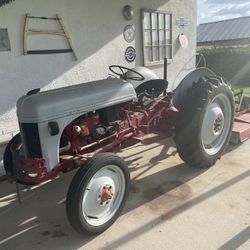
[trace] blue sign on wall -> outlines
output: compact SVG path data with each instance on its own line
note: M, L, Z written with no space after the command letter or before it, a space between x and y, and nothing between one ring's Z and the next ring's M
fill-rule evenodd
M126 61L130 62L131 63L135 61L136 57L136 51L134 47L131 46L127 48L125 52L125 57Z

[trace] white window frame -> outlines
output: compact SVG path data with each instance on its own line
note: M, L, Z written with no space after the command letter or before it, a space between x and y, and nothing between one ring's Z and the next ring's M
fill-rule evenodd
M167 59L171 60L172 58L173 60L173 37L172 33L173 27L173 20L172 22L173 14L169 12L159 10L145 9L141 9L142 30L143 44L143 56L144 66L149 66L160 65L164 63L164 58L168 57L167 56L167 49L169 49L169 55L170 55ZM145 13L148 13L150 17L150 27L148 28L145 27L144 17ZM152 15L156 13L157 19L157 28L152 29ZM160 14L162 14L164 18L163 19L164 21L163 28L159 29L159 23L160 17L159 19ZM151 38L150 44L146 44L146 39L145 35L146 31L150 31L150 40ZM158 42L157 44L153 44L153 31L157 31L157 36ZM164 30L164 44L160 44L160 31ZM148 49L150 49L150 56L149 60L147 60L146 51ZM160 48L164 48L164 54L161 59L160 56ZM169 26L167 29L166 16L168 16L170 21ZM170 43L167 43L167 40L166 33L169 32L169 34L170 40L169 38ZM156 56L154 55L156 50L158 55ZM157 60L153 59L157 58Z

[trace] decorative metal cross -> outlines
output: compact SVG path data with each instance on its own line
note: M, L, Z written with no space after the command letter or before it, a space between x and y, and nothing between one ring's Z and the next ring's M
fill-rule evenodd
M179 28L186 28L184 27L189 25L189 21L184 18L185 17L179 17L181 18L177 19L176 24Z

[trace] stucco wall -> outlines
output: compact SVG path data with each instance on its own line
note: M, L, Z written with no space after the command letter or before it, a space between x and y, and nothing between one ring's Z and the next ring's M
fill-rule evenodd
M174 48L173 60L169 65L168 76L171 86L175 85L194 67L196 43L196 0L118 0L70 0L23 0L17 1L0 8L0 20L1 28L8 28L12 48L10 52L0 52L0 141L7 139L18 130L15 111L15 104L17 99L31 89L39 88L47 89L99 79L106 78L108 73L108 64L120 64L131 68L143 64L142 54L141 21L140 9L143 8L167 10L173 13L173 36ZM61 15L72 39L79 59L74 61L72 54L34 55L22 56L24 15L27 13L38 16L52 16L57 13ZM131 44L126 43L123 37L123 28L129 24L134 24L136 29L136 40ZM137 58L135 63L129 64L124 60L124 51L129 44L137 48ZM135 8L135 15L133 21L127 21L123 18L122 9L127 3ZM178 36L182 31L189 37L190 45L186 50L179 47ZM182 30L177 27L176 20L182 16L189 20L189 25ZM45 44L43 39L36 38L36 47L46 48L53 44ZM163 73L163 65L151 67L161 78ZM57 46L64 47L64 42L60 41Z

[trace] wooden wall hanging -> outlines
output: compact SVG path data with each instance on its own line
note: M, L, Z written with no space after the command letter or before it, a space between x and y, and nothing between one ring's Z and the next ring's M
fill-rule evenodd
M64 25L61 17L57 14L56 13L56 17L45 17L31 16L30 14L26 14L25 19L24 29L23 42L23 54L25 55L44 54L48 54L69 53L73 53L75 60L77 60L77 56L73 47L73 45L69 35ZM28 50L28 36L31 35L57 35L65 37L69 46L69 49L63 49L43 50ZM48 20L57 21L59 24L61 29L57 30L47 30L33 29L29 27L29 20L31 19L35 19Z

